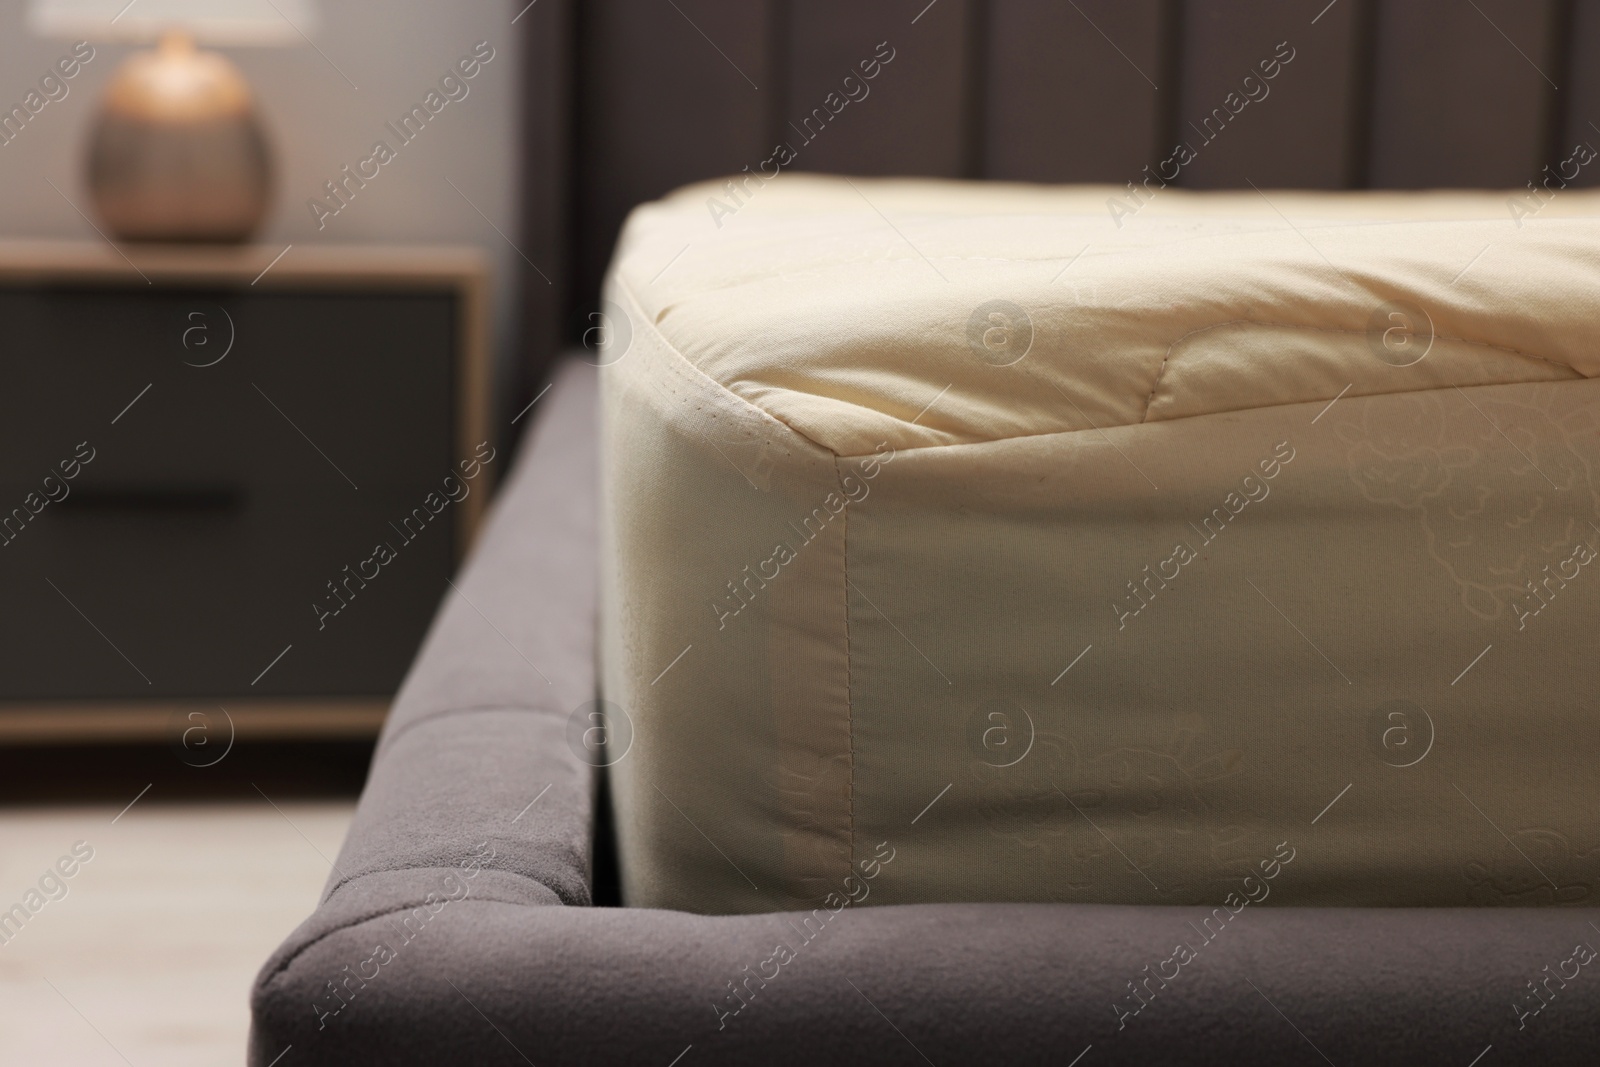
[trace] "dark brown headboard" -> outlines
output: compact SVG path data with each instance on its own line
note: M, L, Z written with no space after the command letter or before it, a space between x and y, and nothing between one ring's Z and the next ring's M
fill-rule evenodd
M1135 181L1168 158L1180 140L1201 148L1175 181L1188 187L1516 187L1569 156L1574 142L1600 138L1600 0L933 0L542 0L522 17L528 40L525 248L551 282L530 271L525 312L532 383L559 345L577 336L626 211L685 182L757 168L781 141L796 148L795 168L818 171L1046 181ZM886 40L895 58L807 144L794 127ZM1294 57L1267 82L1259 69L1283 41ZM1206 128L1205 117L1248 93L1261 97ZM1598 160L1582 170L1574 184L1600 182Z

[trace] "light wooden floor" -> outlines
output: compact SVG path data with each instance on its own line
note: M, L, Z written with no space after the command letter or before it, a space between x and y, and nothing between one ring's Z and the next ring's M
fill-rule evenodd
M270 952L314 907L353 813L354 803L267 803L164 805L146 796L119 818L116 807L0 809L0 911L18 903L54 862L82 840L94 848L94 857L67 884L67 896L47 903L0 952L0 1064L36 1064L54 1067L219 1067L244 1063L249 983Z

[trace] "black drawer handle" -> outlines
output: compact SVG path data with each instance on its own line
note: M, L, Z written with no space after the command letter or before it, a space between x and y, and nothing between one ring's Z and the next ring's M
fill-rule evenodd
M245 496L242 487L223 485L129 485L125 486L76 486L65 499L53 505L49 510L61 509L62 513L116 513L139 512L180 513L227 513L242 510Z

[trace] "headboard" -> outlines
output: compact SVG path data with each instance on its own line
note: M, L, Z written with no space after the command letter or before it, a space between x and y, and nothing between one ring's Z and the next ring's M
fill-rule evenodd
M1600 140L1600 0L539 0L518 17L526 38L524 250L545 275L528 270L524 315L529 385L542 378L547 360L581 331L622 219L631 207L693 180L758 169L780 143L791 145L795 169L874 175L917 175L1055 182L1140 182L1147 166L1187 188L1520 187L1570 159L1576 142ZM892 57L867 81L860 64L874 60L883 41ZM1598 161L1578 168L1574 186L1600 181ZM1194 158L1172 160L1180 141Z

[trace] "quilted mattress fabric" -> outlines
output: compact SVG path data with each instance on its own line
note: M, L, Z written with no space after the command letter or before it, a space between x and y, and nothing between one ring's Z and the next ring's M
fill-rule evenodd
M1600 223L1593 195L1571 190L1514 219L1504 194L1208 194L1161 190L1130 212L1107 209L1128 191L783 176L763 184L693 186L633 213L608 278L603 366L602 682L608 746L584 749L609 766L627 903L709 913L938 901L1330 905L1592 905L1600 877L1600 730L1595 721L1596 612L1600 602Z

